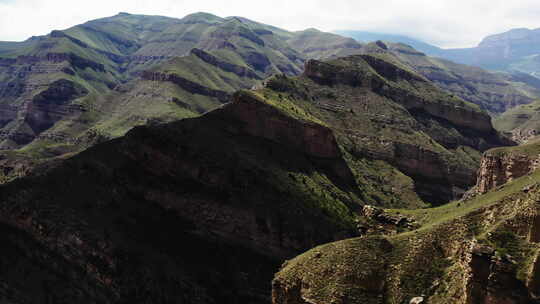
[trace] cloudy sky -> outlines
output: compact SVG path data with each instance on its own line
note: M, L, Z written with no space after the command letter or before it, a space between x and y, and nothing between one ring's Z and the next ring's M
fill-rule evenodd
M342 29L366 30L387 33L404 34L415 37L442 47L464 47L475 46L486 35L502 32L512 28L522 27L535 28L540 27L540 0L378 0L374 1L356 0L272 0L268 1L238 0L219 1L215 0L154 0L150 1L134 0L0 0L0 40L15 41L23 40L33 35L43 35L54 29L63 29L92 19L114 15L121 12L182 17L190 13L201 11L209 12L221 16L241 16L290 30L299 30L312 27L327 31Z

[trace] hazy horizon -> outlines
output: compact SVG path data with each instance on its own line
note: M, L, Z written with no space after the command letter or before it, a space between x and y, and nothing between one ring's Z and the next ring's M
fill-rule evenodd
M395 0L385 0L375 3L363 4L356 1L345 0L330 4L323 1L298 1L294 2L279 0L269 3L254 3L247 1L231 1L225 6L219 1L208 0L188 1L157 0L152 2L123 0L111 2L100 0L92 2L59 0L46 2L42 0L0 0L0 41L23 41L32 36L45 35L56 29L65 29L91 20L115 15L119 12L126 12L134 14L157 15L180 18L195 12L207 12L221 17L239 16L292 31L314 28L329 32L337 30L354 30L397 35L405 35L444 48L474 47L486 36L503 32L516 28L538 29L540 22L535 18L540 12L540 4L530 0L524 0L507 3L503 1L436 1L412 0L405 3Z

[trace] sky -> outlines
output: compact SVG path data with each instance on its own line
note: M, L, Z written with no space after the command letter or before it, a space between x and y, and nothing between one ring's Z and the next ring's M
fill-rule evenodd
M136 14L161 15L180 18L194 12L208 12L222 17L233 16L240 16L289 30L300 30L308 28L315 28L325 31L348 29L407 35L441 47L450 48L475 46L486 36L506 31L513 28L540 28L540 1L536 0L372 0L270 0L266 1L248 0L230 0L226 1L206 0L154 0L150 1L132 0L0 0L0 41L22 41L31 36L44 35L55 29L64 29L94 19L114 15L121 11Z

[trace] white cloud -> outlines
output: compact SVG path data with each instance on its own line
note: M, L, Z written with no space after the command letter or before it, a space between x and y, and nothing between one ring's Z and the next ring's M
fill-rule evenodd
M43 35L54 29L63 29L93 19L113 15L121 11L133 13L171 16L180 18L187 14L200 11L205 11L221 16L238 15L291 30L298 30L313 27L328 31L338 29L356 29L409 35L445 47L457 47L474 46L485 36L518 27L540 28L540 2L536 0L414 0L382 0L376 1L354 0L315 0L309 1L295 0L256 1L250 0L227 1L205 0L154 0L150 1L136 0L95 0L91 1L69 0L0 0L0 40L23 40L33 35Z

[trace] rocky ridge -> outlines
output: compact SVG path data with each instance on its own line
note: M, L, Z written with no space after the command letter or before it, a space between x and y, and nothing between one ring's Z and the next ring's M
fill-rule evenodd
M485 193L492 189L502 185L515 179L528 174L540 167L539 163L540 161L539 157L533 158L526 155L514 154L507 154L505 155L487 155L483 156L479 171L479 175L476 188L479 193Z
M419 297L428 303L488 303L492 304L511 303L538 303L537 284L538 269L537 265L538 249L538 201L540 190L538 184L539 174L535 173L515 180L506 185L506 189L492 191L460 204L456 203L430 211L413 212L422 226L418 230L387 237L371 237L346 240L317 247L292 260L285 262L273 282L273 303L408 303ZM452 212L452 216L437 220L440 212Z
M297 75L302 72L305 60L312 58L333 58L352 54L367 53L374 55L365 57L375 68L382 59L382 63L378 70L386 78L405 79L409 76L423 78L415 65L407 66L398 56L390 59L382 54L392 52L392 47L381 42L375 47L358 43L349 38L313 30L292 33L240 17L223 18L203 13L192 14L182 19L128 14L124 13L115 16L90 21L84 24L19 43L0 43L0 82L7 85L0 85L0 110L5 118L0 121L2 148L39 156L46 159L59 153L79 151L97 142L120 136L136 125L164 123L183 118L198 116L223 104L234 91L259 86L263 79L273 74ZM470 127L477 132L490 132L490 126L485 115L462 106L462 112L451 106L447 109L424 102L421 96L428 95L428 90L414 96L398 86L387 87L375 78L370 90L394 100L403 95L399 103L416 116L432 117L455 124ZM59 80L67 80L82 86L89 94L72 98L60 107L43 104L38 107L31 102L35 96ZM463 141L431 132L444 146L459 149ZM342 105L325 101L317 106L340 112ZM492 145L474 141L468 137L466 145L482 150ZM425 151L414 152L414 147L403 145L401 150L408 154L424 154L431 158L430 153ZM482 104L473 98L476 86L465 94L455 94L467 100ZM457 196L467 187L460 185L445 195ZM516 94L516 103L526 102L522 95ZM399 69L389 68L384 61L393 62ZM464 78L460 70L451 79ZM419 53L412 50L407 52L411 57ZM408 166L413 170L417 165L411 162ZM493 99L491 94L481 100ZM452 170L442 167L441 172Z
M422 76L374 55L357 55L326 62L311 60L307 62L304 75L287 88L279 85L284 81L271 81L266 85L296 96L312 101L307 103L320 109L317 116L335 129L340 143L349 149L353 154L386 161L413 178L416 182L417 191L429 201L435 202L458 197L466 189L474 184L476 167L479 165L470 159L470 167L465 163L449 159L459 157L454 150L466 146L477 151L483 151L492 147L513 144L493 130L489 115L460 99L451 96L440 91ZM343 124L333 119L335 115L345 116L343 112L348 113L350 122ZM372 123L378 138L370 138L368 121ZM427 140L413 130L423 132L441 146L433 146L433 141ZM391 133L378 129L388 123L393 125ZM365 134L356 123L359 116L365 116L361 124ZM339 87L340 93L329 93ZM392 120L383 118L391 113ZM302 90L310 92L306 97ZM387 101L377 100L381 97Z
M280 260L322 243L351 236L355 233L352 209L358 208L354 181L330 129L314 122L293 119L250 92L240 92L225 106L200 118L188 119L157 127L137 127L120 139L98 145L66 161L43 165L34 177L20 179L1 188L0 235L5 241L0 279L8 283L6 293L0 292L0 296L15 303L38 302L42 299L67 299L80 303L131 301L179 301L186 303L243 302L268 303L269 291L266 287ZM22 283L34 289L32 294L22 295ZM33 268L34 261L46 265L38 269ZM10 252L20 252L24 258L15 258Z
M523 76L493 72L476 67L459 64L443 59L428 56L406 45L398 43L386 43L387 50L369 50L393 54L401 62L406 64L441 88L458 96L465 100L478 105L483 109L496 115L521 105L533 102L539 92L537 83L530 81L527 76ZM374 47L371 45L366 45L367 50Z

